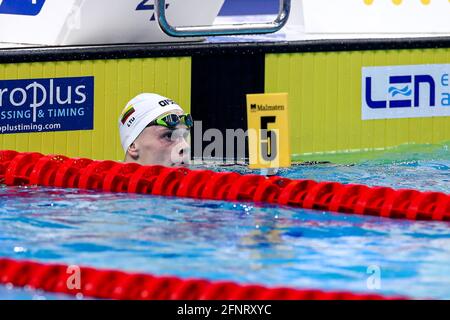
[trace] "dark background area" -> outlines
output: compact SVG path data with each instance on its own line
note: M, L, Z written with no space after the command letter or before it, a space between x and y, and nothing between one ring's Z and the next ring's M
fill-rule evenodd
M224 16L235 15L244 15L267 14L277 14L279 9L279 0L225 0L224 6L222 8L220 15Z
M194 56L192 60L192 81L191 112L194 119L202 120L202 132L212 128L219 129L225 139L227 129L240 129L247 130L246 99L246 95L250 93L264 93L265 54L249 54L245 55L235 54L218 54L205 57ZM235 139L234 160L240 162L242 156L237 153L237 143ZM195 130L192 130L192 141L203 141L202 137L195 137ZM195 154L196 148L192 145L193 156L200 160L202 155ZM201 151L212 142L202 142ZM226 142L224 138L222 150L226 151ZM246 146L245 158L248 158L248 147ZM215 154L216 160L224 160L219 156Z

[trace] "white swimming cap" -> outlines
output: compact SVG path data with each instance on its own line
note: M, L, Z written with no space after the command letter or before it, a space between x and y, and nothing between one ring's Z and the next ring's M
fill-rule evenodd
M127 103L119 119L119 127L121 142L124 151L127 152L128 148L136 139L149 123L165 113L172 111L184 111L181 107L172 100L156 94L148 93L144 93L137 96Z

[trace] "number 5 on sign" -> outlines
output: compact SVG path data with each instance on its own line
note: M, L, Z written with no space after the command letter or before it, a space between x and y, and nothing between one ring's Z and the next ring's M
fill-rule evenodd
M291 167L291 162L290 145L288 119L288 93L277 93L275 94L247 94L247 101L248 134L249 140L249 167L252 169Z

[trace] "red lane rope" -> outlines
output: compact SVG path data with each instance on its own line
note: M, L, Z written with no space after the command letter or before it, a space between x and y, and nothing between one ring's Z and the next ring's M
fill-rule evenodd
M95 298L125 300L369 300L406 299L402 297L388 297L371 294L356 294L348 292L326 292L318 290L301 290L290 288L269 288L257 285L242 285L231 282L214 282L198 279L182 279L175 277L162 277L138 273L129 273L113 270L102 270L86 267L80 267L57 264L45 264L29 261L22 261L0 258L0 284L42 290L47 292ZM78 281L75 277L79 277Z
M123 192L147 194L233 201L249 201L273 203L310 209L403 219L420 220L450 221L450 194L438 192L423 192L409 189L397 190L386 187L373 187L351 184L346 185L335 182L318 182L310 180L295 180L278 177L266 177L258 175L243 175L236 173L218 173L207 170L191 170L184 168L167 168L160 166L142 166L135 164L128 164L111 161L96 161L88 159L71 159L63 156L53 155L45 156L39 153L20 153L13 151L0 151L0 182L10 186L33 185L100 190L111 192Z

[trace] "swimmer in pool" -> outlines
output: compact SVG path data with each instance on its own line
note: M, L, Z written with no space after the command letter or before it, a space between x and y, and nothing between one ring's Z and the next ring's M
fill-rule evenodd
M193 120L190 114L185 114L183 110L177 103L170 99L156 94L148 93L143 93L132 99L125 107L119 119L119 127L121 142L123 148L125 152L125 163L137 163L143 165L181 166L187 165L190 159L190 146L187 141L190 129L193 125Z

